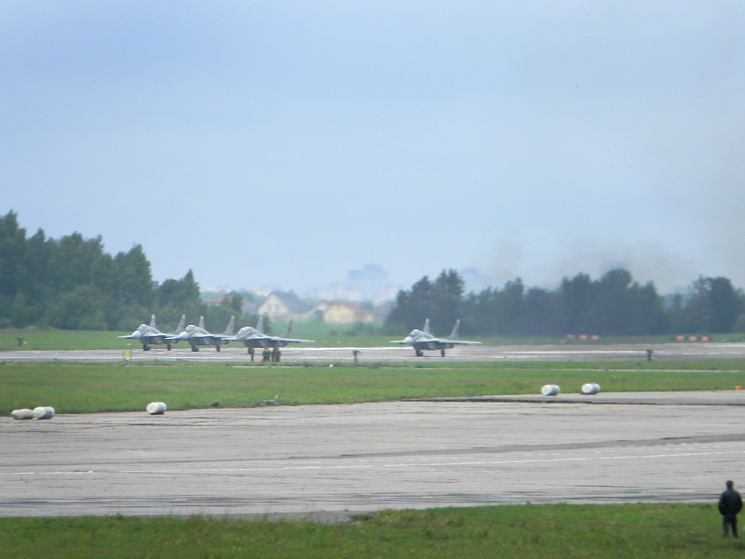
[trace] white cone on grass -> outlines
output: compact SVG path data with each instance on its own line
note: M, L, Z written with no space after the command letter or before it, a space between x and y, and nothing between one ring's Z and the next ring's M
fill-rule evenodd
M11 411L11 416L16 420L28 420L34 418L34 411L30 409L24 409L19 409Z
M596 394L600 392L600 386L595 383L587 383L582 386L581 391L582 395L591 395Z
M55 412L54 408L50 407L36 407L33 411L33 417L36 419L50 419L54 416Z
M151 415L163 415L167 408L165 403L161 402L150 402L146 407L146 411Z

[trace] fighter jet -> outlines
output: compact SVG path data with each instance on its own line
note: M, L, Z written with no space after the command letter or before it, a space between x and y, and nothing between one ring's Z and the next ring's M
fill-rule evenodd
M287 346L290 343L311 343L315 340L295 339L289 338L292 328L293 322L291 319L286 330L282 336L269 336L263 333L263 317L260 317L257 324L256 328L248 326L241 328L236 335L227 340L230 341L243 342L248 349L247 352L251 357L251 361L254 360L256 348L272 349L271 356L271 361L279 361L281 356L279 348Z
M184 331L186 319L185 314L183 314L174 332L169 334L170 337L177 337L180 333Z
M186 319L185 314L183 314L176 328L173 332L166 334L167 338L166 339L167 349L170 350L171 348L171 344L177 343L181 340L178 336L185 330L185 325ZM151 326L155 328L155 315L152 315Z
M457 340L461 321L457 320L452 332L448 338L443 339L434 337L430 331L430 322L427 318L422 330L414 329L410 333L404 340L391 341L390 343L413 345L417 357L423 357L423 350L440 350L442 358L445 356L445 350L452 348L456 345L475 345L482 342L470 341L461 341Z
M185 322L185 316L183 314L175 333L166 334L157 329L156 324L156 316L152 313L150 324L141 324L131 335L125 336L118 336L118 338L129 339L137 339L142 343L143 351L149 351L151 345L165 345L170 352L171 344L179 341L175 337L179 332L183 331Z
M199 326L189 325L173 339L174 343L177 341L184 340L190 344L193 352L199 351L199 346L207 346L214 345L218 353L222 345L227 345L234 332L234 325L235 317L232 316L224 332L220 334L213 334L207 331L204 326L204 317L200 316Z

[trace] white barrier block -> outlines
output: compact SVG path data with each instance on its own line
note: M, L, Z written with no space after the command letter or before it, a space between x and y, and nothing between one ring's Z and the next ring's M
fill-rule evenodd
M50 407L36 407L33 411L33 415L35 419L50 419L54 416L55 412L54 408Z
M581 391L582 395L591 395L596 394L600 392L600 386L595 383L587 383L582 386Z
M559 386L554 384L550 384L548 385L544 385L541 390L542 395L547 396L554 396L559 394L561 390Z
M11 416L16 420L26 420L34 418L34 411L30 409L19 409L11 411Z
M148 414L155 415L163 415L167 408L166 404L162 402L152 402L147 405L146 410Z

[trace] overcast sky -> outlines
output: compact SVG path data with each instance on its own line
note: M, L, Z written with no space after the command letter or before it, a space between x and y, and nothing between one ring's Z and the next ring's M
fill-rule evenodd
M520 276L528 286L555 287L562 277L585 271L595 278L614 266L625 266L638 281L654 280L662 292L686 285L701 275L730 277L737 287L745 287L745 9L743 1L557 1L193 2L7 1L0 3L0 212L16 211L29 236L39 228L55 238L77 231L90 238L100 234L110 254L142 244L157 280L182 277L190 267L202 286L258 287L266 284L298 291L346 280L348 272L375 263L388 270L390 282L407 288L424 275L435 276L443 269L475 267L487 276Z

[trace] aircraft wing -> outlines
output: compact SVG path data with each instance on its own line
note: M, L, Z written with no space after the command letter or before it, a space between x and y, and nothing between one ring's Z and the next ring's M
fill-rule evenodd
M211 334L198 334L194 333L196 334L191 334L187 339L191 338L192 339L213 339L218 337L218 336Z
M291 343L312 343L316 340L296 339L277 337L266 337L269 339L276 342Z
M141 337L143 339L151 343L160 344L167 343L168 337L163 334L149 334Z
M222 344L224 345L234 340L232 336L228 336L221 334L211 334L209 335L194 336L195 338L206 339L212 340L212 343L217 344Z
M316 340L296 339L274 336L270 336L257 333L253 333L248 336L218 336L218 339L222 339L231 342L243 342L247 344L253 342L266 344L267 343L281 344L294 343L312 343Z
M242 342L254 340L271 340L274 338L268 336L254 333L250 335L243 335L223 336L222 339L231 342Z
M446 339L442 340L437 340L444 343L445 343L457 345L479 345L483 342L473 341L469 341L449 340Z

